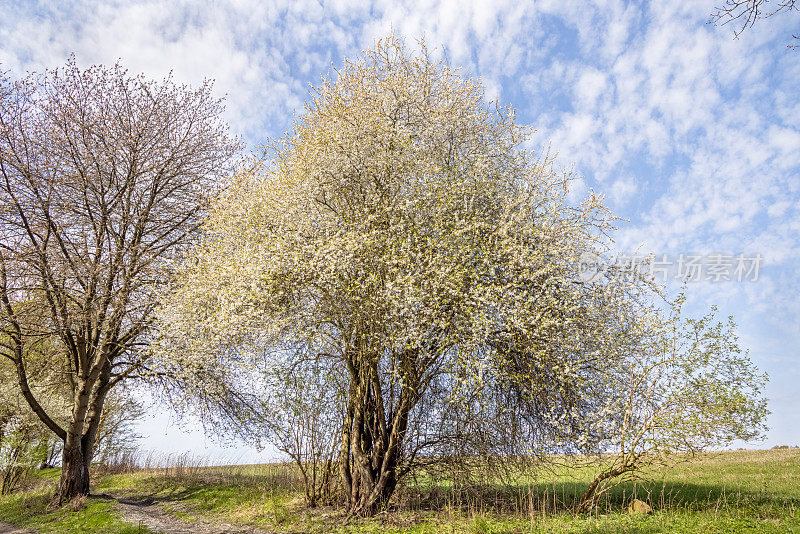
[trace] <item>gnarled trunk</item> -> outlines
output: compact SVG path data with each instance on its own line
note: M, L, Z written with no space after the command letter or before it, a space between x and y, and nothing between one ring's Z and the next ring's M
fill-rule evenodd
M343 429L340 462L341 477L350 513L363 516L373 515L386 505L396 489L399 478L405 437L410 413L418 396L414 392L416 388L404 384L394 405L389 406L388 415L384 406L384 399L376 363L363 363L351 367L351 382L348 406Z
M373 463L369 456L364 456L361 465L352 457L350 464L354 469L348 485L344 488L348 497L349 511L355 515L372 516L387 505L397 486L398 478L399 454L395 451L383 457L376 468L371 467Z

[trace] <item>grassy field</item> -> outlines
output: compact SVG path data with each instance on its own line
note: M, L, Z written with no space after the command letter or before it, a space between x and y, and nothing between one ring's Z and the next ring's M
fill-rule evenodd
M74 511L68 506L52 509L48 505L60 474L60 469L48 469L39 472L34 480L24 491L7 496L0 497L0 520L20 527L35 529L40 532L75 534L91 533L126 534L144 534L149 532L146 528L122 521L115 509L113 501L92 497L83 502L71 504L80 510Z
M653 481L621 484L592 514L575 515L565 508L584 487L591 473L583 473L581 478L552 476L523 484L481 487L469 492L458 492L446 484L418 483L405 488L389 511L369 520L353 520L330 508L305 509L295 474L288 466L274 465L207 468L185 466L95 477L93 495L77 513L64 509L47 511L47 496L52 492L58 471L44 471L26 492L0 499L0 520L45 532L126 533L151 531L139 523L125 521L117 500L145 503L167 518L194 522L197 532L214 532L206 526L213 522L256 527L273 532L386 532L409 533L459 532L478 533L569 532L573 533L730 532L779 533L800 532L800 449L781 449L765 451L738 451L712 454L655 476ZM634 497L647 501L655 511L652 515L628 515L626 506Z

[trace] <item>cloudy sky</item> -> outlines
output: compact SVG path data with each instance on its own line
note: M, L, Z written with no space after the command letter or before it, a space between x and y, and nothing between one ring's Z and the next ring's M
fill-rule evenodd
M717 303L723 315L735 315L743 342L758 365L769 373L770 427L765 446L800 443L800 358L800 49L786 49L794 34L800 34L800 12L780 14L761 22L734 40L734 27L706 23L718 1L630 3L614 0L481 1L353 2L236 0L207 2L35 2L0 0L0 68L14 76L63 64L72 52L81 65L121 62L129 70L160 78L172 70L176 79L195 84L212 77L219 95L227 95L227 119L252 147L285 133L302 108L310 84L391 31L413 44L420 37L468 76L480 77L490 98L516 107L518 119L537 128L530 147L539 150L549 145L558 153L558 164L581 175L574 198L591 189L604 194L612 209L626 220L617 236L618 253L652 252L676 266L679 258L699 258L707 270L711 256L761 258L756 279L688 282L693 310ZM195 423L185 421L183 430L163 428L175 420L167 413L156 413L140 426L144 447L165 452L190 450L195 454L239 460L254 460L260 456L244 446L222 449L205 438Z

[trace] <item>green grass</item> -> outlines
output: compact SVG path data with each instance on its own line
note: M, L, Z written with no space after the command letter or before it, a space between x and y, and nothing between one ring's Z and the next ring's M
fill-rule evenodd
M650 482L628 482L614 489L592 514L575 515L568 510L569 504L587 485L591 472L561 473L511 486L487 485L459 494L447 483L420 482L405 489L388 512L367 520L349 519L333 508L305 509L295 475L289 466L279 465L192 469L178 471L156 470L98 477L92 492L155 500L169 514L189 520L215 520L233 524L256 525L275 532L424 533L452 532L467 533L654 533L658 532L739 533L800 532L800 449L761 451L742 451L717 453L654 475ZM108 502L92 498L84 510L73 514L61 509L39 517L47 503L47 489L40 489L0 500L0 519L49 532L138 532L118 522ZM655 509L652 515L629 515L625 509L633 497L647 501Z
M0 498L0 520L11 523L17 526L35 530L43 533L76 534L144 534L152 532L145 527L127 523L121 520L110 502L96 498L88 498L82 509L72 512L68 506L52 509L48 506L59 474L57 469L42 472L33 487L27 491Z
M95 491L133 498L145 498L157 500L168 513L189 520L199 518L212 519L227 522L262 526L272 528L297 524L305 516L301 496L293 470L281 464L274 465L195 468L188 473L175 473L170 470L158 470L102 477L96 484Z

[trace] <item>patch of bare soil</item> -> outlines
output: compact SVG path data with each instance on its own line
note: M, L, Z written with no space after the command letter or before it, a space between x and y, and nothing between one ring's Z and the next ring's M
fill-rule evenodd
M211 522L199 519L195 521L184 520L171 515L162 508L157 501L151 498L140 499L125 497L120 497L104 494L97 497L106 498L116 502L116 507L123 520L134 525L141 525L160 533L167 534L268 534L266 531L252 527L243 527L220 522Z
M22 529L9 524L0 522L0 534L36 534L34 531Z

